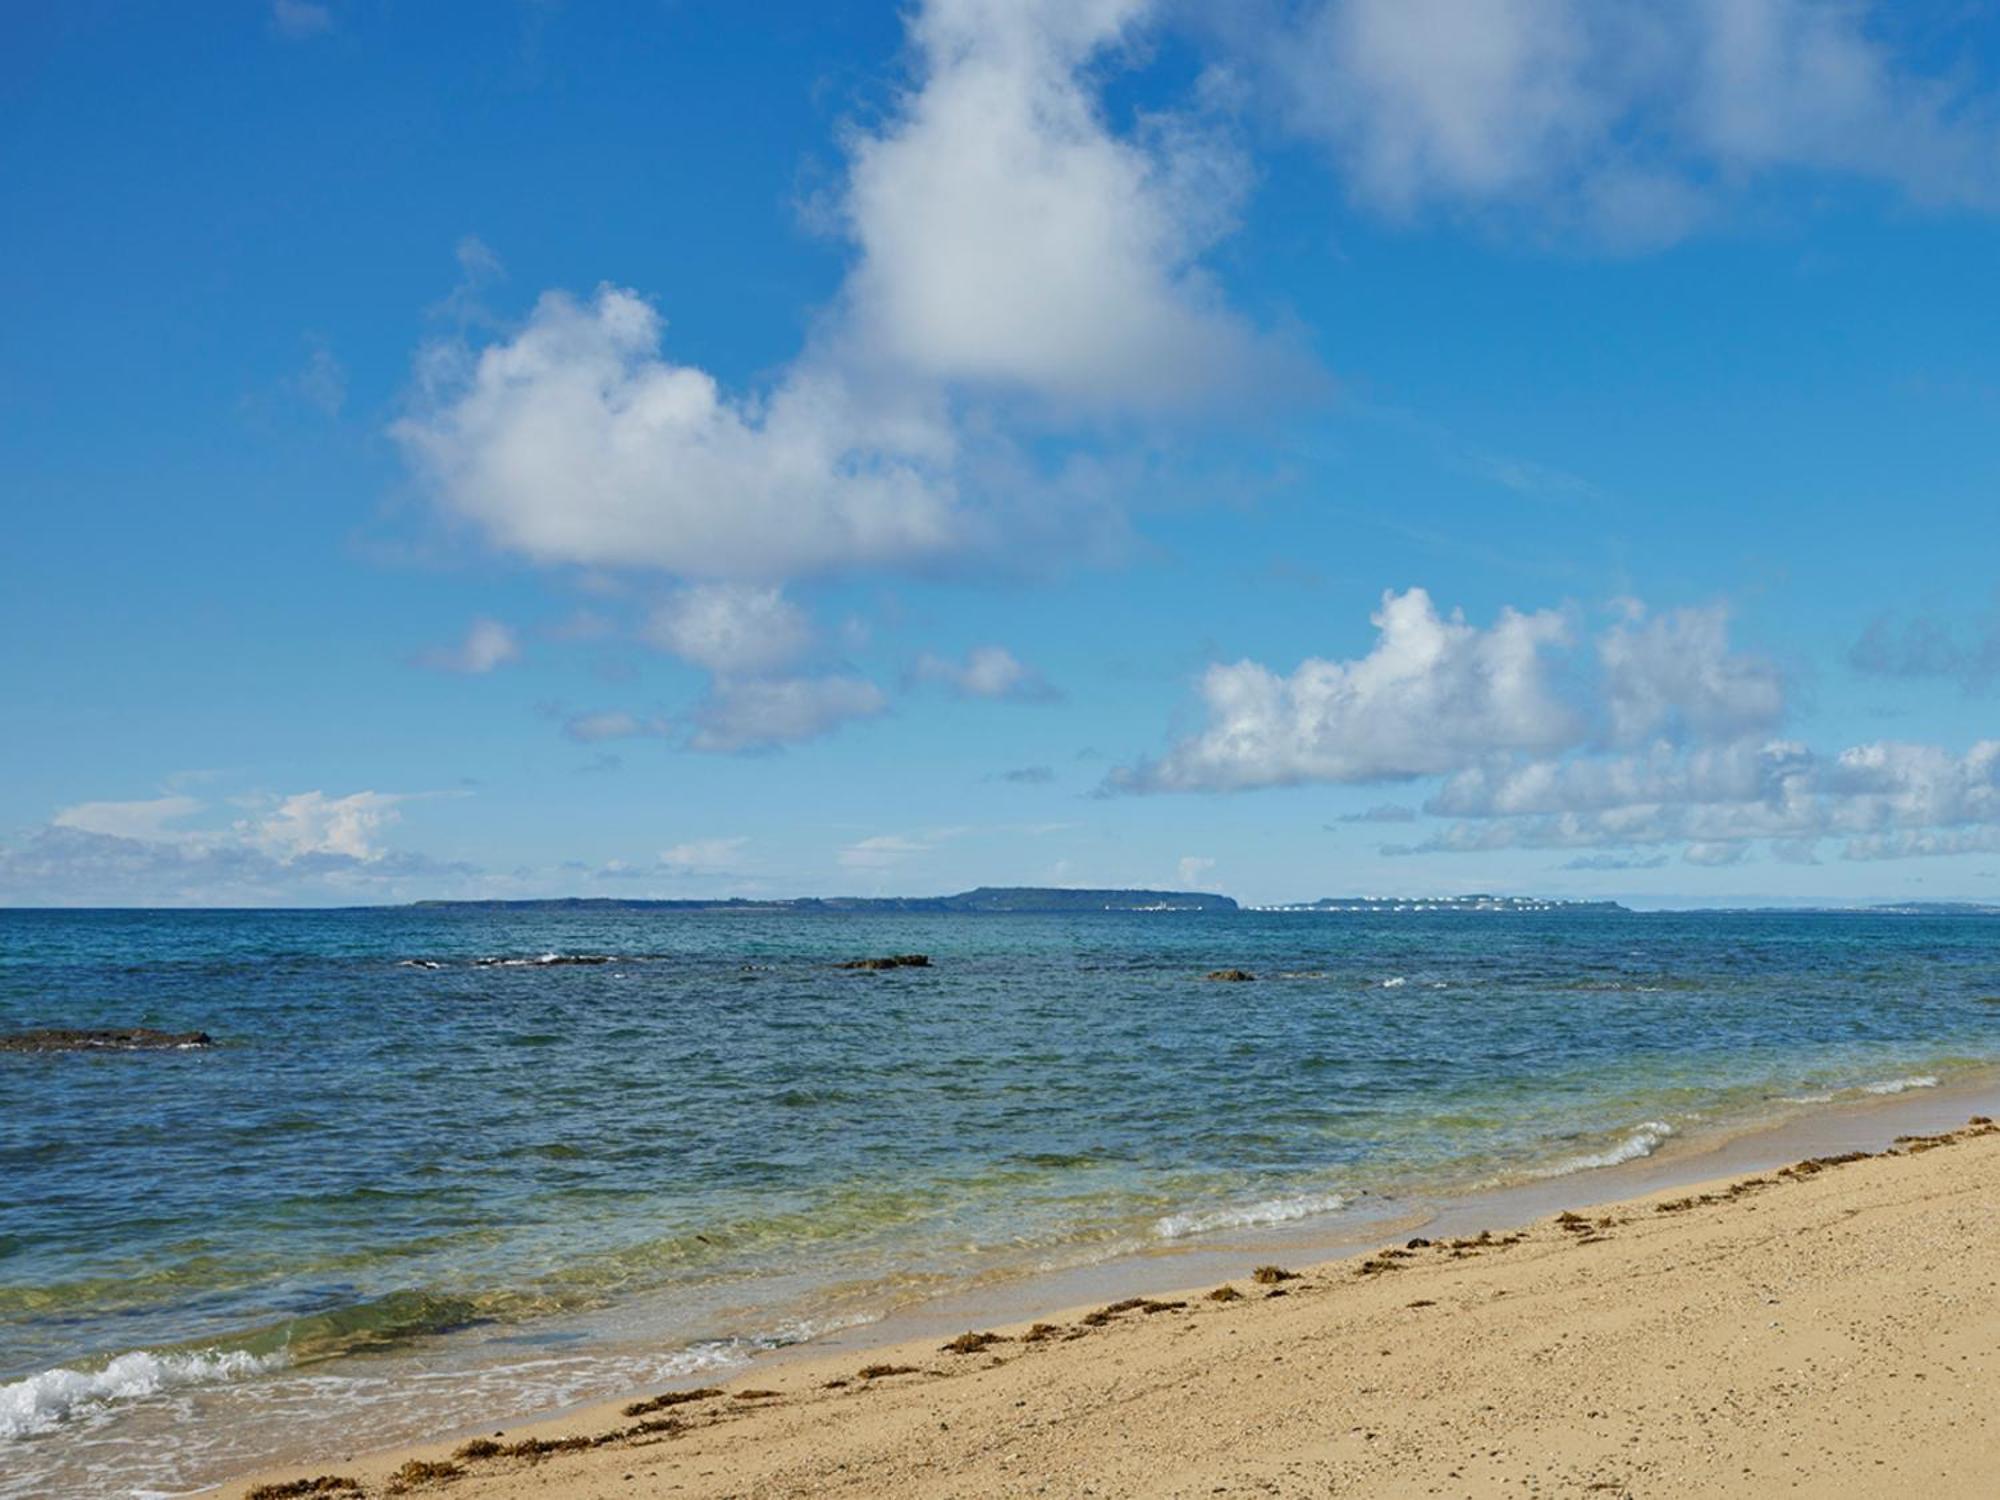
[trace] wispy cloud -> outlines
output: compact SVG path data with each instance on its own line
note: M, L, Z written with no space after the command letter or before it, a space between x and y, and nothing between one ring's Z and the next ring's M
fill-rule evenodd
M510 627L495 619L480 617L472 621L462 641L452 646L430 648L419 654L417 660L420 665L433 670L466 675L482 675L520 659L521 652L516 635Z
M989 645L973 648L962 662L926 652L917 658L908 676L913 684L939 684L961 697L1020 702L1053 702L1063 696L1038 671L1019 660L1004 647Z

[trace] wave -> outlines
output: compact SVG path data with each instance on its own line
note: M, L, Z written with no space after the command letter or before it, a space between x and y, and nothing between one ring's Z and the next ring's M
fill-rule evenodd
M1860 1092L1876 1095L1896 1094L1910 1090L1936 1087L1939 1081L1937 1077L1929 1075L1920 1075L1879 1081L1861 1086Z
M1603 1152L1581 1155L1531 1173L1535 1177L1550 1178L1617 1165L1650 1156L1660 1144L1677 1133L1672 1125L1662 1121L1648 1121L1634 1128L1631 1134Z
M1284 1197L1251 1204L1203 1211L1188 1211L1163 1217L1155 1223L1155 1232L1160 1238L1175 1239L1225 1228L1245 1228L1284 1223L1320 1214L1338 1211L1352 1201L1348 1194L1328 1193Z
M1405 976L1394 976L1381 981L1381 987L1385 989L1401 988L1407 985L1408 981Z
M596 966L615 962L614 955L573 953L546 952L539 955L525 957L497 956L474 958L473 967L538 967L572 965Z
M0 1386L0 1439L17 1439L53 1430L81 1409L150 1396L169 1389L234 1381L284 1364L282 1355L258 1356L242 1350L194 1352L162 1355L138 1350L117 1356L96 1371L58 1367Z

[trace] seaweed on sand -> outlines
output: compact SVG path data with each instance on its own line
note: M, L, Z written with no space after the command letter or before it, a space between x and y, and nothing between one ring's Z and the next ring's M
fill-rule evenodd
M941 1347L941 1352L969 1355L981 1352L993 1344L1010 1341L1004 1336L990 1332L975 1332L969 1331L952 1339Z
M680 1405L721 1396L723 1392L717 1388L700 1388L683 1391L663 1393L655 1397L629 1403L622 1409L625 1416L635 1417Z

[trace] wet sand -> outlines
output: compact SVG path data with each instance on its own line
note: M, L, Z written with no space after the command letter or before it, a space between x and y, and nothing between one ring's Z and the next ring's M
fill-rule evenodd
M1876 1496L1919 1485L1928 1499L1991 1494L2000 1454L2000 1128L1966 1122L1966 1093L1938 1091L1825 1114L1664 1159L1480 1196L1447 1209L1413 1204L1360 1255L1307 1265L1308 1236L1269 1236L1185 1255L1094 1268L1095 1283L1044 1282L932 1305L914 1318L764 1360L716 1394L659 1393L483 1435L258 1475L223 1488L231 1498L314 1476L353 1482L320 1494L447 1494L475 1500L627 1496L1740 1495ZM1881 1146L1894 1131L1906 1137L1879 1156L1771 1170L1775 1160L1837 1158ZM941 1331L998 1335L946 1347ZM1039 1292L1041 1312L1002 1317ZM1049 1314L1064 1288L1092 1292ZM1163 1295L1158 1278L1176 1273L1185 1291ZM1300 1273L1257 1280L1259 1262ZM1563 1212L1617 1194L1618 1205Z

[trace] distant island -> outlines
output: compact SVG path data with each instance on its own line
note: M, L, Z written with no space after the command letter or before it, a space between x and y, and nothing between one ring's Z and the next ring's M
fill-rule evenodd
M630 912L652 911L705 912L1058 914L1097 912L1237 912L1239 903L1229 897L1215 893L1137 889L1086 889L1019 887L982 887L958 894L926 897L841 897L685 899L627 899L611 897L579 897L512 900L426 900L413 903L416 908L431 910Z
M1455 912L1488 912L1511 913L1536 912L1623 912L1628 909L1616 902L1601 900L1570 900L1471 893L1457 896L1435 897L1326 897L1312 902L1252 908L1259 911L1354 913L1361 914Z
M2000 915L2000 906L1984 903L1960 901L1911 901L1873 906L1867 909L1872 913L1890 915L1938 916L1961 915L1976 915L1987 916Z

